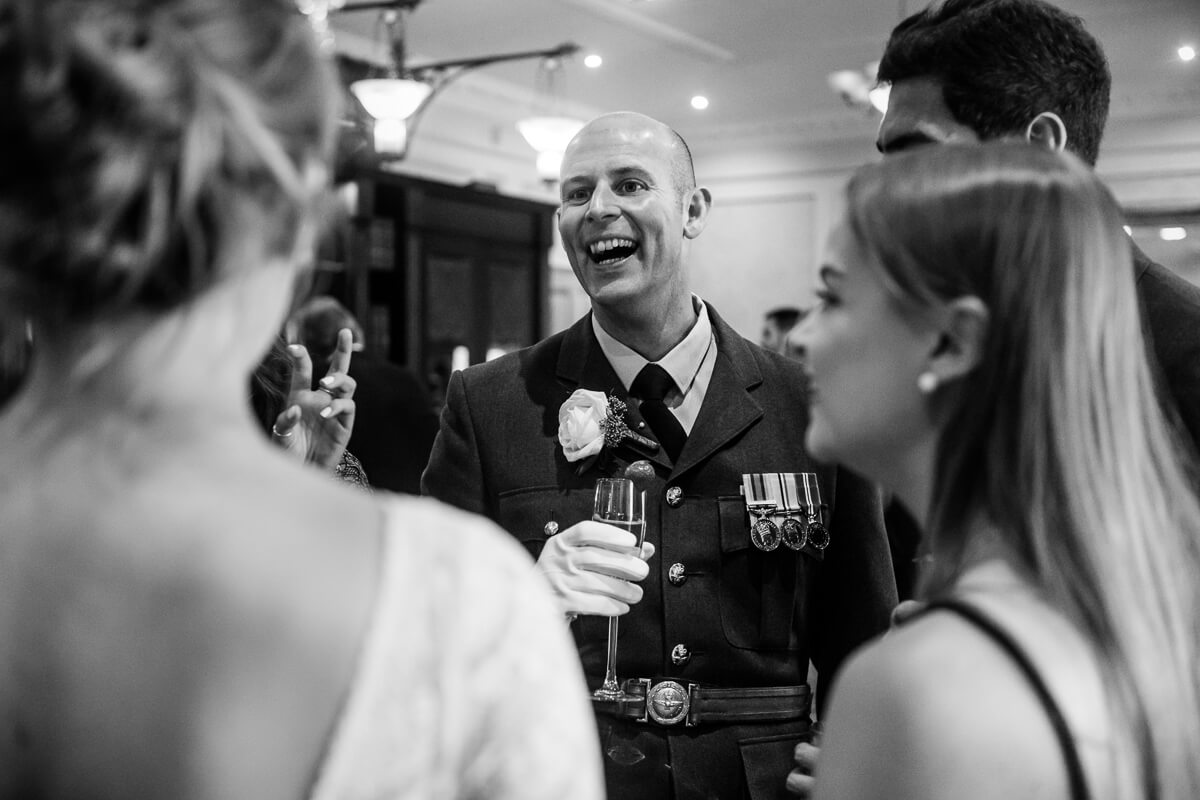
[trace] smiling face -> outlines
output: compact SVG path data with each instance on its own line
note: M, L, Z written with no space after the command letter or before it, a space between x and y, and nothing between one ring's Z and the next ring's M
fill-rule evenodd
M654 314L690 303L683 270L684 240L698 234L704 219L693 210L698 191L680 188L680 165L687 157L680 142L667 127L641 115L624 113L603 116L587 125L569 145L562 164L559 230L573 271L598 312L605 310L622 316Z
M881 267L870 265L871 255L854 239L844 221L830 237L820 274L819 303L788 338L803 349L803 361L810 380L810 419L805 445L816 458L844 464L876 480L887 480L890 465L904 464L904 453L933 433L926 397L917 389L917 378L926 368L938 337L932 325L904 314L881 280Z
M968 143L981 141L974 129L955 120L944 100L941 83L932 77L902 79L891 86L887 110L881 122L877 137L877 150L886 155L904 151L920 145L956 142Z

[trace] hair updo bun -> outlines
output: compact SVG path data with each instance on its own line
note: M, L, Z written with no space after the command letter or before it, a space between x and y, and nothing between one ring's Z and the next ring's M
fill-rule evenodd
M0 206L0 306L44 320L67 323L130 309L163 310L179 305L229 271L254 268L241 254L289 252L301 220L311 215L324 186L314 186L312 167L326 164L332 151L340 93L332 64L323 56L306 21L288 0L0 0Z

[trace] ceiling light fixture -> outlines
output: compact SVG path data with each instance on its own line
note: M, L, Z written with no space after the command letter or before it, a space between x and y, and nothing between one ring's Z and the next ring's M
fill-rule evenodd
M328 25L328 17L334 13L374 10L381 11L380 25L386 33L388 44L387 67L381 71L368 66L366 76L351 83L350 90L370 119L376 154L385 159L399 159L404 157L421 113L441 90L464 73L481 67L503 62L532 59L566 58L578 51L579 45L567 43L543 50L516 52L442 61L410 66L406 65L405 29L406 15L418 6L423 0L369 0L358 2L347 0L296 0L298 9L307 16L323 43L332 48L334 39Z
M1179 47L1177 52L1180 59L1185 62L1189 62L1195 59L1197 55L1196 49L1190 45L1184 45Z
M832 91L840 97L850 107L864 110L869 114L877 113L886 114L890 97L890 84L881 84L878 79L879 61L868 62L861 70L846 69L832 72L827 75L827 82ZM907 0L898 0L898 22L908 18Z
M1170 226L1161 228L1159 232L1160 238L1164 241L1181 241L1187 238L1187 230L1183 227Z
M848 105L854 108L873 110L879 113L886 113L891 86L877 82L878 62L870 62L861 70L840 70L828 74L827 79L828 85Z
M561 57L554 56L541 59L535 75L536 97L532 114L516 123L517 130L537 154L536 167L539 177L548 185L557 181L564 153L569 142L584 125L583 121L565 114L562 109L565 103L562 73L563 61Z
M334 39L332 32L329 26L329 17L331 13L336 11L345 5L345 0L296 0L297 6L301 13L307 16L321 44L328 49L332 51Z
M536 167L539 177L546 183L553 183L557 181L566 147L583 126L583 121L565 116L536 116L523 119L517 122L517 129L528 144L537 152Z
M692 107L697 110L704 110L708 108L710 104L708 98L702 95L697 95L692 97L690 103Z

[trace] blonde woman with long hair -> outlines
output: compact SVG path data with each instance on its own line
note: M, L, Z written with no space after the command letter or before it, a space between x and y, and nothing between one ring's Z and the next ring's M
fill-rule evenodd
M306 20L285 0L0 0L0 318L32 317L35 331L31 370L0 422L0 798L373 798L600 798L599 749L577 657L553 600L520 548L490 523L427 500L367 495L331 480L269 443L251 414L247 378L285 319L297 275L307 267L327 192L341 89ZM336 414L347 391L338 383L324 411Z
M1147 362L1127 240L1116 203L1090 170L1075 158L1019 143L923 148L861 169L848 185L846 215L831 239L820 273L822 302L797 334L812 382L808 444L813 453L856 469L893 490L924 526L929 563L920 590L927 609L854 657L834 688L814 789L818 800L978 798L1154 798L1192 800L1200 795L1200 712L1197 644L1200 640L1200 514L1175 418L1161 409Z

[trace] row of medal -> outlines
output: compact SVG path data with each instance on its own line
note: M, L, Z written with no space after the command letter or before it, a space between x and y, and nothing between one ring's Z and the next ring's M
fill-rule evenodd
M809 547L819 552L828 546L831 537L821 518L823 506L815 473L756 473L742 475L742 490L750 520L750 542L758 549L765 552L775 551L781 544L796 551Z

